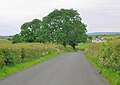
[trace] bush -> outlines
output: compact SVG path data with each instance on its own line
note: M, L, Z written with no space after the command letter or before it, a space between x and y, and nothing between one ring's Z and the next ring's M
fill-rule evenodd
M22 42L22 38L20 34L17 34L12 37L12 42L13 44L16 43L20 42L18 43Z
M12 53L10 49L3 49L3 51L5 59L4 61L6 66L10 66L14 65L14 63Z
M2 52L1 51L0 49L0 68L4 66L5 64L4 59L5 61L5 59Z

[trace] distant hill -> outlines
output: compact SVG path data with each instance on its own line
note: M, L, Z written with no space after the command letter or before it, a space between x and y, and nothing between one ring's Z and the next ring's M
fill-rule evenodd
M0 39L7 39L11 38L11 36L0 36Z
M87 35L113 35L120 34L120 32L95 32L91 33L87 33Z

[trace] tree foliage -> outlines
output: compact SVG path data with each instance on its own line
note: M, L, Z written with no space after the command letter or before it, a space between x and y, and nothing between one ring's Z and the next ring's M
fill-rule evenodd
M17 34L12 37L12 42L13 44L16 43L22 42L22 38L20 34Z
M49 14L41 20L37 19L32 20L34 21L24 23L21 27L21 31L20 36L21 36L23 41L28 42L36 42L49 43L47 42L52 43L59 43L65 45L63 46L70 45L74 48L75 48L75 47L78 43L85 42L87 38L86 31L86 25L80 20L82 20L79 14L76 10L70 9L60 9L62 10L55 9L54 11ZM13 37L13 41L15 40Z

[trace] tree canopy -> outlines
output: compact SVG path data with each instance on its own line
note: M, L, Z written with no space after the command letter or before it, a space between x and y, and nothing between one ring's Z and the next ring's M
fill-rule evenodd
M79 14L76 10L70 9L59 9L61 10L55 9L54 11L50 13L45 17L41 20L37 19L32 20L31 22L27 22L22 25L21 27L21 31L18 37L18 34L13 37L13 42L16 42L16 41L16 39L20 39L21 40L17 40L17 43L19 41L28 42L32 42L49 43L59 43L65 45L63 46L70 45L74 48L75 48L75 47L78 43L85 42L87 38L86 31L87 31L86 29L86 25L80 20L82 20ZM17 38L15 38L16 36Z

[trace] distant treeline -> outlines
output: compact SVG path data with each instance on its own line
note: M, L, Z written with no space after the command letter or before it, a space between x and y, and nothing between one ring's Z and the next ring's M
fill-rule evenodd
M11 36L0 36L0 39L11 39Z
M87 35L120 35L120 32L94 32L92 33L87 33Z

